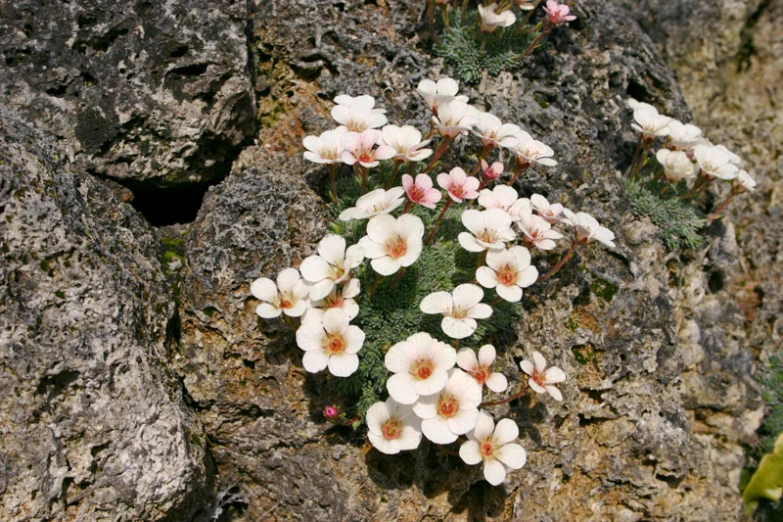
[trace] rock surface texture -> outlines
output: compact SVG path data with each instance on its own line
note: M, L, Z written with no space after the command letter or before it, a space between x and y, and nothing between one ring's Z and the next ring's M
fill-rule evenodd
M1 521L44 520L189 520L195 513L207 484L203 431L181 400L181 388L166 366L167 318L173 314L171 289L156 259L157 239L141 217L131 207L119 203L99 180L83 174L71 174L60 148L0 107L0 237L2 253L0 268L0 502Z
M780 102L780 87L768 78L781 63L773 28L782 18L774 2L683 2L579 0L574 8L577 20L553 31L548 48L529 57L519 69L462 88L474 104L520 126L555 149L556 169L532 169L518 185L524 195L535 193L591 213L617 234L617 249L593 247L582 252L555 278L525 291L523 318L502 338L500 367L516 384L519 361L537 350L568 373L562 404L534 396L492 410L517 421L529 461L500 487L488 486L480 471L424 441L417 451L386 457L370 447L362 433L325 423L322 407L337 400L331 379L303 372L300 351L283 322L259 320L248 287L259 276L272 277L310 255L331 221L324 171L301 159L301 138L335 126L328 116L334 95L373 94L393 122L427 127L428 111L414 91L419 81L452 73L429 49L421 0L256 0L247 2L110 5L81 1L44 7L35 2L0 7L0 50L7 64L0 71L0 101L57 138L75 161L57 160L58 148L4 111L0 111L0 231L3 240L0 293L0 435L0 518L69 520L376 521L640 521L736 521L743 513L738 486L744 459L742 444L751 442L764 410L754 375L757 353L771 351L783 327L774 307L780 302L780 183L779 122L762 120ZM636 143L625 102L630 95L686 122L693 113L710 138L736 149L756 168L761 196L745 196L726 219L712 226L702 251L668 253L650 221L634 218L622 182ZM161 267L156 232L130 206L117 200L95 176L164 187L220 179L234 159L230 175L206 192L197 220L176 230L187 234L182 261ZM676 5L692 4L733 23L694 30ZM728 76L717 73L744 44L753 13L750 66ZM761 87L743 111L733 107L746 87L763 81L772 89L766 106ZM533 257L541 271L555 263L561 252ZM696 60L714 42L711 68ZM258 121L257 144L239 149ZM741 118L740 131L723 123ZM725 80L723 92L709 81Z
M83 0L68 2L43 2L35 1L5 2L0 8L0 102L18 110L29 121L53 133L82 168L92 173L137 187L141 184L168 186L207 182L226 175L240 144L254 132L254 99L249 73L246 31L248 20L245 1L212 2L205 0L174 2Z

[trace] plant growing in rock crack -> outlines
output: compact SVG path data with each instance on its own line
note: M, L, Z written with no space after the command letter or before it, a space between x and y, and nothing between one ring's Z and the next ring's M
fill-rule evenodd
M659 228L661 238L669 249L673 250L681 247L698 248L702 241L699 231L718 218L735 196L755 190L755 181L742 166L742 159L722 145L714 145L704 137L701 129L692 124L685 124L673 118L661 114L651 105L630 98L627 105L632 109L634 122L630 125L639 135L632 162L625 185L634 213L639 217L648 216ZM701 213L696 203L699 197L716 181L723 181L731 184L723 201L708 216ZM648 150L660 140L664 141L662 147L654 154L655 162L651 158Z
M478 82L484 71L494 76L505 70L511 70L543 43L553 28L577 18L570 14L569 6L549 0L542 7L546 14L543 20L534 25L528 25L536 9L542 2L522 0L502 0L498 2L479 2L476 9L469 8L468 2L464 0L459 8L457 0L452 4L447 0L429 0L427 13L431 34L435 33L435 10L439 9L442 31L434 48L436 54L446 59L466 83Z
M364 422L371 445L387 455L413 449L425 438L469 464L483 463L484 477L495 486L503 481L507 470L524 466L526 451L516 442L519 427L510 419L495 421L486 409L512 401L529 392L545 393L558 402L563 398L556 386L567 378L560 368L547 366L543 356L535 351L519 367L529 377L507 393L509 379L493 368L497 354L493 335L510 326L522 313L521 301L524 291L553 277L579 250L596 241L613 248L614 234L586 213L572 211L537 194L521 199L513 183L530 168L555 168L554 151L515 124L506 122L469 104L452 78L422 81L416 89L432 112L432 124L425 136L411 125L392 125L371 96L338 96L331 115L341 126L304 139L305 159L328 166L334 220L330 233L319 242L317 253L305 259L299 268L282 269L276 280L261 278L251 284L251 293L261 301L256 311L264 319L282 318L296 333L296 344L303 352L302 364L307 372L327 371L341 399L324 410L324 416L332 423L357 427ZM461 165L445 166L442 160L452 144L472 138L476 156L460 158ZM569 236L569 244L546 273L540 274L534 263ZM507 182L500 183L507 166L489 157L504 148L513 160ZM446 448L459 441L459 450Z

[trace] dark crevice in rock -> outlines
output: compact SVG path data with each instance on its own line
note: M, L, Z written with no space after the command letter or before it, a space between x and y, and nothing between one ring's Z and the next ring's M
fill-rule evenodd
M750 69L752 56L758 53L754 41L754 29L762 15L772 5L772 0L763 0L754 12L749 16L740 32L741 45L736 55L736 69L737 73L741 73Z

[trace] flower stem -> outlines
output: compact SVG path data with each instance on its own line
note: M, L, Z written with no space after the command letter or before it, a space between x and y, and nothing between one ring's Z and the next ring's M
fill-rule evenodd
M389 287L389 289L393 289L396 286L403 276L406 270L406 267L401 267L398 271L396 276L394 280L392 282Z
M634 154L632 159L632 163L629 178L634 179L639 166L638 163L639 157L643 147L644 141L643 135L640 134Z
M502 302L503 299L499 296L495 296L497 297L494 299L489 303L488 304L493 307Z
M528 391L529 387L527 383L520 383L516 392L510 396L506 398L495 401L490 401L482 402L479 406L479 408L483 407L487 407L499 405L507 403L512 401L520 397Z
M558 272L573 256L579 244L577 240L574 239L568 252L558 262L551 270L544 275L539 277L537 281L538 282L546 281Z
M734 197L734 193L730 193L729 195L708 218L706 222L710 223L719 217L721 213L726 207Z
M432 226L432 228L425 242L425 245L429 245L434 236L434 235L438 228L440 222L443 216L452 203L454 201L448 196L449 197L443 207Z
M361 173L362 183L360 196L365 194L367 190L369 169L367 168L361 168Z
M439 147L433 155L431 160L427 167L421 172L425 173L429 173L432 169L436 165L438 161L448 149L449 145L454 138L449 137L445 137Z
M395 161L395 165L393 170L384 188L388 190L396 179L399 169L402 163L403 162Z
M379 284L380 280L380 276L381 275L376 272L376 276L372 286L371 287L368 292L368 298L372 298Z
M546 37L552 28L552 24L547 20L546 20L543 27L541 31L525 51L524 51L515 58L515 61L519 62L526 56L532 52L544 37Z
M337 193L336 177L337 171L337 164L330 164L329 168L331 191L330 195L333 203L336 205L338 204Z
M518 177L523 171L529 167L530 163L520 163L518 162L512 171L512 176L510 180L507 184L508 186L512 186Z
M472 177L476 175L481 168L481 161L486 159L486 155L493 149L492 145L483 145L481 153L477 159L477 163L473 170L471 171L470 176Z
M443 453L453 456L459 456L459 452L445 447L442 445L438 444L434 445Z

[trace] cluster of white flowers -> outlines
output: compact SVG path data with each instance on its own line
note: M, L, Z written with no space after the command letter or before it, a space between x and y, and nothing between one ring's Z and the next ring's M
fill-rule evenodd
M640 133L640 140L647 143L652 143L658 138L664 138L663 147L655 153L655 157L662 167L666 180L675 183L685 180L695 179L702 184L717 179L732 182L732 193L736 194L754 190L756 183L743 167L741 158L722 145L715 145L703 136L703 131L695 125L683 123L673 118L659 113L655 107L631 98L626 102L633 111L633 119L632 128Z
M502 302L520 302L524 290L540 279L529 249L552 250L564 235L563 226L573 230L570 254L579 246L597 241L613 248L614 234L588 214L569 210L537 193L525 199L511 185L518 174L532 165L556 166L553 150L517 126L471 106L454 79L422 80L417 89L432 113L432 129L426 137L414 126L389 124L385 113L370 96L337 96L331 117L340 125L317 136L304 137L305 159L330 166L333 174L339 164L350 165L362 182L362 194L337 217L342 221L366 220L365 235L350 246L342 236L329 234L319 242L317 253L306 258L299 267L282 269L276 282L264 277L252 282L251 293L262 302L255 311L264 318L282 317L296 328L296 343L303 352L303 367L308 372L328 371L336 377L347 377L357 371L366 334L354 322L364 299L371 299L374 287L363 295L358 275L371 268L378 278L398 275L417 261L450 205L463 205L459 218L466 229L457 236L459 246L479 257L474 282L427 294L417 306L422 313L442 315L441 328L454 347L420 331L386 349L384 364L390 375L385 383L390 399L371 405L365 416L371 443L381 452L392 454L417 448L423 436L436 444L450 444L466 436L459 453L467 464L484 463L484 475L491 484L500 484L508 468L517 469L525 463L525 450L512 441L518 437L518 427L508 418L495 423L482 406L484 388L499 394L509 386L506 376L492 369L497 350L489 343L477 349L458 345L475 334L481 321L492 317L494 307ZM532 362L523 360L519 368L529 376L527 389L563 400L555 385L566 377L560 368L546 368L542 355L535 351ZM481 155L470 173L457 165L446 172L433 172L451 142L472 135L480 139ZM511 183L489 187L506 171L501 159L490 166L485 158L498 148L509 151L515 157ZM394 172L386 184L368 192L368 170L389 161ZM425 223L420 216L428 212L438 213L425 240ZM392 186L400 165L409 164L400 186ZM495 291L496 300L484 303L485 289ZM430 148L435 133L441 135L437 147ZM395 342L391 339L371 339L375 342ZM330 418L336 418L337 410L331 407Z

